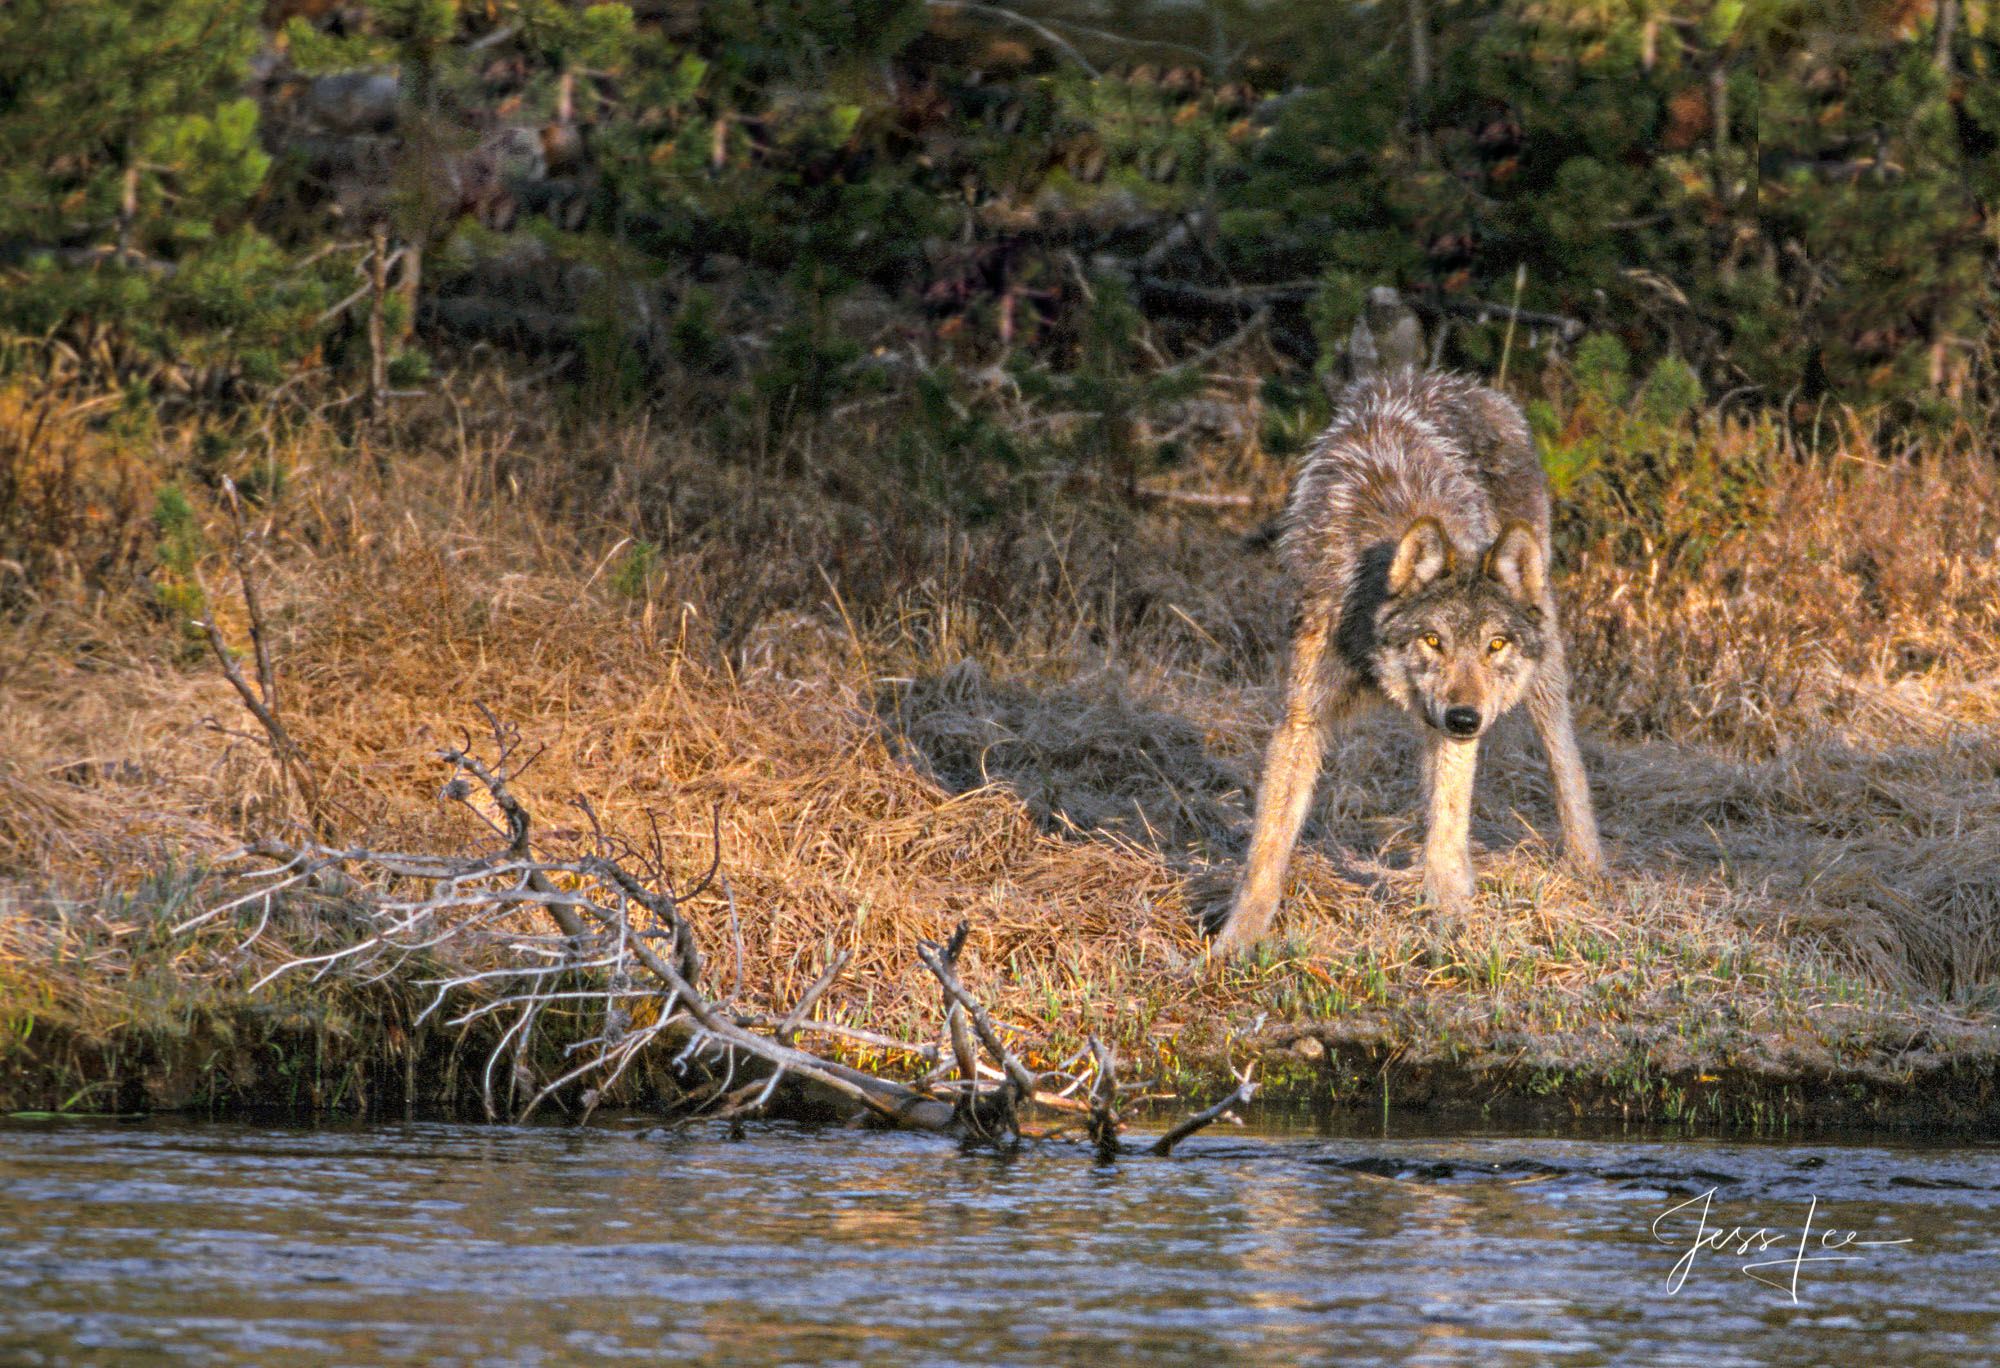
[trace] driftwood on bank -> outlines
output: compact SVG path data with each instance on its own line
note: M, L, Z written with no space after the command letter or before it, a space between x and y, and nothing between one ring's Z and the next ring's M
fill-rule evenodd
M519 760L519 738L489 717L498 759L488 765L466 743L439 753L456 771L440 796L470 804L480 792L504 815L508 845L490 856L448 857L304 844L259 843L244 855L277 862L257 875L261 897L340 873L367 890L389 883L416 886L407 896L368 892L359 907L359 935L340 949L291 961L266 974L353 972L391 974L410 969L413 958L454 951L452 958L482 966L426 981L435 991L417 1025L451 1005L460 1009L446 1024L463 1026L494 1014L510 1019L481 1076L487 1115L526 1118L552 1097L574 1091L587 1112L645 1048L657 1042L719 1071L726 1086L712 1097L728 1115L756 1110L788 1079L797 1084L810 1111L870 1117L891 1125L950 1132L954 1105L821 1058L747 1024L697 988L703 962L657 851L648 856L597 832L597 851L568 858L538 858L526 853L533 822L507 785L535 757ZM539 1081L527 1061L539 1017L554 1005L597 1005L600 1030L574 1051L582 1060L555 1078ZM523 931L518 913L539 909L556 925L553 934ZM182 924L183 930L233 907L226 903ZM643 1007L653 1016L643 1027L635 1022ZM744 1098L741 1087L754 1084L754 1101Z
M794 1006L776 1023L711 999L697 984L704 963L657 852L636 852L593 827L598 853L556 858L527 855L532 819L507 786L523 767L518 737L488 716L498 760L487 764L468 743L439 752L455 772L440 796L470 803L480 792L503 814L508 844L490 855L459 857L265 841L240 853L262 863L247 892L180 924L183 932L245 904L339 876L349 891L408 885L407 895L370 891L360 899L356 937L338 949L292 960L269 972L257 987L286 975L413 973L413 960L455 950L451 958L483 966L429 979L433 995L415 1024L452 1009L447 1025L462 1027L491 1016L509 1020L479 1077L487 1116L526 1119L553 1098L587 1115L644 1049L657 1048L719 1080L690 1094L685 1114L827 1116L998 1145L1018 1143L1022 1109L1063 1100L1047 1089L1090 1077L1039 1074L1022 1064L987 1011L958 979L955 964L969 933L965 922L945 942L918 942L917 956L939 983L954 1046L954 1077L946 1087L905 1084L856 1070L790 1043L820 1028L806 1014L846 966L844 953L831 962ZM538 1020L555 1007L597 1007L599 1033L570 1048L577 1062L553 1078L540 1078L528 1062ZM1119 1155L1116 1064L1110 1050L1094 1040L1088 1133L1100 1158ZM1184 1123L1149 1151L1158 1154L1250 1097L1241 1087L1230 1098ZM520 912L538 909L555 925L550 932L523 931Z
M878 1077L798 1047L801 1034L856 1037L937 1060L937 1051L810 1019L814 1005L840 978L850 955L838 953L780 1018L744 1012L704 990L706 961L681 906L715 881L722 865L719 814L707 871L685 893L676 889L658 832L647 849L605 831L587 800L574 800L590 831L587 844L558 855L536 850L534 817L511 787L541 755L525 751L519 731L481 705L489 739L478 748L470 735L437 755L451 769L438 797L470 807L504 844L473 856L386 851L330 843L331 813L314 770L280 715L277 677L240 515L232 555L249 621L258 683L246 680L211 614L201 624L222 670L259 726L287 784L305 800L314 840L256 842L238 853L246 890L179 923L176 935L258 902L266 912L244 946L262 935L274 898L291 890L337 889L351 906L352 937L336 948L282 962L251 989L289 975L415 978L434 992L413 1027L441 1014L461 1029L490 1017L507 1022L484 1063L478 1089L487 1117L525 1119L551 1100L585 1119L644 1051L671 1052L675 1066L698 1066L706 1080L689 1090L681 1112L730 1119L787 1113L938 1133L968 1142L1016 1145L1025 1106L1077 1108L1067 1097L1090 1080L1087 1131L1100 1160L1120 1155L1117 1065L1111 1050L1093 1037L1076 1074L1028 1069L957 972L971 927L963 920L943 942L918 941L915 954L939 984L953 1061L912 1085ZM598 1030L568 1046L563 1071L545 1078L530 1063L537 1027L552 1008L586 1015ZM1170 1131L1150 1152L1165 1156L1177 1141L1247 1101L1255 1088L1244 1079L1235 1094ZM423 980L419 963L464 966ZM522 913L546 916L547 930Z

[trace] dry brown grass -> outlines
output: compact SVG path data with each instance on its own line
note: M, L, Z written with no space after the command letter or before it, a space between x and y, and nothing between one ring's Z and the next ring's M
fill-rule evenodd
M49 596L75 597L96 585L131 571L145 542L144 519L151 509L157 477L140 424L121 411L118 394L75 395L10 380L0 383L0 546L8 549L0 565L0 607L14 614Z
M581 796L613 832L646 843L655 822L685 883L705 868L718 809L724 885L689 906L720 989L742 976L742 1007L781 1008L842 947L856 958L821 1015L920 1041L937 1031L936 998L910 947L971 918L966 979L1025 1040L1060 1054L1093 1030L1113 1035L1155 1068L1211 1070L1250 1025L1325 1021L1404 1057L1462 1055L1517 1036L1535 1074L1781 1055L1796 1068L1892 1059L1922 1030L1945 1052L1990 1037L2000 957L1999 516L1972 466L1797 468L1775 492L1786 514L1722 540L1691 575L1612 564L1607 538L1569 578L1589 761L1618 875L1608 889L1579 887L1551 866L1546 776L1518 728L1489 750L1475 820L1483 911L1463 925L1439 926L1411 908L1416 766L1400 723L1364 721L1337 746L1273 954L1238 971L1202 972L1195 917L1223 893L1242 839L1280 625L1270 557L1202 515L1046 506L968 530L867 471L871 433L803 434L781 474L720 461L691 436L634 426L558 432L486 377L350 451L322 428L273 438L292 490L253 523L288 720L329 796L339 840L454 851L493 840L462 808L438 801L437 748L478 727L481 701L546 751L515 788L553 841L582 835ZM51 969L82 930L47 909L169 862L200 861L297 817L229 693L169 625L81 592L48 595L9 647L0 722L0 850L13 900L0 915L0 996L97 1031L119 1020L117 995ZM225 560L211 554L201 574L233 641L246 639ZM228 945L183 961L222 974ZM130 911L91 913L111 942Z
M1785 455L1781 434L1755 423L1723 426L1704 437L1705 466L1664 490L1666 544L1630 546L1606 494L1586 501L1577 561L1566 586L1579 678L1602 731L1625 738L1660 738L1764 757L1832 742L1859 749L1897 748L2000 725L2000 470L1990 450L1907 452L1887 463L1864 445L1805 459ZM1748 508L1721 506L1714 487L1727 481L1746 488Z

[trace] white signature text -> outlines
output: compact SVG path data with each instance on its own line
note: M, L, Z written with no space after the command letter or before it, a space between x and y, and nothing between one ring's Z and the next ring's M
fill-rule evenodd
M1859 1260L1869 1248L1911 1244L1911 1238L1863 1240L1856 1231L1829 1228L1815 1232L1817 1197L1810 1199L1805 1221L1797 1230L1768 1228L1721 1227L1710 1224L1715 1187L1669 1208L1653 1221L1651 1229L1656 1243L1685 1247L1668 1278L1667 1293L1677 1295L1703 1251L1737 1259L1778 1250L1780 1256L1741 1263L1739 1271L1754 1280L1788 1293L1793 1304L1797 1305L1800 1276L1805 1265ZM1694 1221L1693 1235L1674 1238L1664 1227L1683 1212Z

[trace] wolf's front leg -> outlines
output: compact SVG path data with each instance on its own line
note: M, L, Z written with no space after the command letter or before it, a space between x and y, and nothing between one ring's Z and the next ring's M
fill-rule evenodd
M1349 710L1356 685L1351 673L1332 658L1332 614L1306 606L1292 643L1283 716L1269 743L1256 797L1252 842L1229 915L1212 948L1216 956L1240 954L1263 938L1273 921L1281 898L1290 857L1315 788L1322 757L1326 724Z
M1314 712L1290 709L1270 740L1256 800L1252 841L1230 914L1212 948L1219 957L1247 951L1266 935L1282 897L1290 857L1315 788L1323 750L1322 726Z
M1466 906L1474 890L1474 880L1469 851L1469 823L1478 745L1477 741L1457 741L1435 734L1427 736L1424 768L1427 823L1423 854L1423 893L1428 902L1455 910Z
M1568 674L1558 635L1526 695L1530 715L1549 762L1567 862L1580 873L1602 877L1605 867L1591 796L1575 734L1568 694Z

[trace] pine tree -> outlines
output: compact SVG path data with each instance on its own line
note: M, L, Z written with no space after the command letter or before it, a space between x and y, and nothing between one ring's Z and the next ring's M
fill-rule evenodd
M1472 0L1420 10L1327 0L1288 8L1281 34L1295 90L1278 99L1246 169L1224 192L1224 243L1243 278L1325 277L1315 319L1322 340L1344 338L1369 284L1396 284L1440 321L1511 300L1510 281L1525 267L1523 305L1615 332L1640 356L1679 355L1697 362L1711 387L1760 393L1766 403L1816 389L1861 404L1962 391L1978 339L1994 326L1996 253L1989 226L2000 204L2000 98L1993 95L1997 48L1985 0L1929 9L1905 6L1897 29L1861 0ZM1493 365L1500 329L1459 325L1446 355L1460 364Z
M0 291L0 325L33 335L49 334L82 320L112 326L130 357L205 362L273 377L283 360L302 351L319 291L291 274L287 260L249 223L254 201L270 164L257 139L257 110L242 92L259 35L255 0L14 0L0 11L0 258L10 287Z

